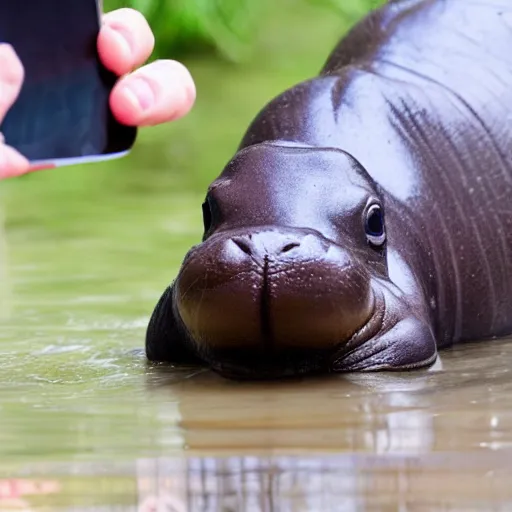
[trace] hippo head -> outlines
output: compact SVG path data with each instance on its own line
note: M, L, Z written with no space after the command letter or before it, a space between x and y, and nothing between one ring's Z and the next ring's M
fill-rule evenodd
M149 360L179 362L201 360L223 375L238 378L272 378L315 372L419 366L432 359L433 339L425 324L410 321L389 282L386 256L387 236L383 202L377 186L359 163L348 154L338 149L318 148L277 141L256 144L241 150L210 186L203 206L204 240L188 252L176 279L163 295L154 312L147 332L146 349ZM420 347L413 348L419 335Z

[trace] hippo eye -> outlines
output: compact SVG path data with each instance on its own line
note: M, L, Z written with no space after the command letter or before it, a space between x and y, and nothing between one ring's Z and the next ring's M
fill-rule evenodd
M203 222L204 226L204 232L205 234L210 230L212 222L212 214L210 206L209 200L210 199L206 198L202 205Z
M381 207L374 204L367 210L365 224L365 229L367 238L371 245L379 247L383 245L386 239L383 214Z
M222 212L217 201L215 197L212 193L208 193L202 205L202 209L204 229L204 237L208 236L210 233L222 219Z

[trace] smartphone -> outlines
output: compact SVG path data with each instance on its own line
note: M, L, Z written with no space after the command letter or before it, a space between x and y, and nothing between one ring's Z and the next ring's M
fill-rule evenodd
M135 141L137 132L136 128L123 125L116 121L109 107L109 97L117 77L101 65L97 52L97 39L101 22L102 0L0 0L0 41L12 44L25 69L25 80L18 99L0 125L0 132L4 135L6 143L14 147L29 159L34 168L47 168L98 161L121 157L127 154Z

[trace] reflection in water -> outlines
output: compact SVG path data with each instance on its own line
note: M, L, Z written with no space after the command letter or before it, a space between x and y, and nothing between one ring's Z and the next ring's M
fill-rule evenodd
M18 480L18 484L30 489L21 500L0 501L0 510L13 510L16 502L17 510L108 511L119 510L145 512L178 512L199 511L203 512L340 511L425 511L429 510L460 511L474 510L509 511L512 505L510 453L487 453L469 456L460 454L432 454L425 456L389 456L342 454L303 457L285 456L254 456L147 458L124 463L72 463L67 468L46 466L44 471L54 479L39 483L30 479ZM64 470L69 476L62 476Z
M29 501L29 497L50 495L55 495L61 491L61 485L59 481L55 480L12 479L0 480L0 510L23 510L27 511L31 509Z
M500 473L493 480L491 467L504 466L508 457L447 457L443 456L422 458L407 457L387 458L341 455L316 458L266 457L191 458L180 462L170 459L144 461L145 469L138 473L139 488L143 487L147 491L139 494L140 510L148 511L158 504L161 510L218 512L216 511L314 511L405 510L464 510L509 510L512 505L512 492L508 483L511 474L510 469Z
M290 453L348 451L406 454L427 453L435 448L435 417L431 414L430 395L423 395L436 378L442 378L442 373L428 371L409 374L379 374L336 376L266 384L230 382L208 372L197 373L193 379L177 380L177 371L161 366L156 373L148 373L148 383L153 394L162 404L157 408L164 426L169 415L179 416L185 444L189 453L231 453L239 451L255 453ZM180 405L177 410L170 408L169 402ZM165 427L161 435L166 438Z

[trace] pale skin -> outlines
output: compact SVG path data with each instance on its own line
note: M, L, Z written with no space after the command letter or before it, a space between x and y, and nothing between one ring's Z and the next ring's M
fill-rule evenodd
M160 60L144 65L152 53L155 41L154 36L145 18L137 11L125 8L105 14L98 39L98 52L101 60L106 67L120 77L112 92L110 99L110 106L113 113L120 122L134 126L150 126L176 120L187 114L194 104L196 93L194 82L186 67L174 60ZM7 44L0 44L0 122L16 100L23 83L24 69L13 48ZM26 158L0 139L0 179L24 175L32 170Z

